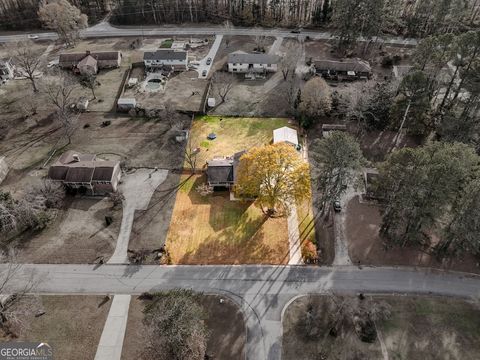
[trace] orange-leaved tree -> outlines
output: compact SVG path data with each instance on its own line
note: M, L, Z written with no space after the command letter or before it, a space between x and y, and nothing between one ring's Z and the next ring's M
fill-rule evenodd
M290 204L301 201L310 196L310 176L308 164L302 160L300 156L292 146L285 143L277 143L279 144L268 145L260 147L254 147L242 156L238 167L235 191L240 195L252 197L256 197L257 204L265 214L271 217L283 215L288 212Z

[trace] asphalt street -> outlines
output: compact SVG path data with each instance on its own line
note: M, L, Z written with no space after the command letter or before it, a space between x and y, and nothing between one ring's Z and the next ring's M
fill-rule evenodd
M422 294L450 296L464 298L480 298L480 276L460 273L408 268L366 267L361 268L353 266L321 267L297 266L161 266L105 265L101 266L83 265L40 265L24 264L5 290L12 293L23 288L33 274L36 282L32 292L42 294L137 294L174 288L184 288L227 296L239 304L244 313L247 326L247 359L267 359L276 360L281 359L282 315L287 304L297 297L313 293L321 294L332 292L351 293ZM0 271L5 271L8 265L2 264Z
M331 33L311 30L305 30L300 33L293 33L288 29L284 29L276 28L272 29L258 28L227 27L221 26L198 26L194 27L190 26L175 26L171 25L159 27L124 27L120 28L114 27L106 22L103 22L81 31L81 37L87 38L104 37L128 37L175 35L221 35L238 36L242 35L259 36L257 35L288 38L309 37L312 39L332 39L335 37ZM58 38L56 33L52 32L42 32L40 33L30 33L0 36L0 42L16 42L26 40L28 34L35 35L44 40L54 40ZM418 42L414 39L406 39L399 37L372 38L372 40L388 44L392 44L406 46L415 46Z

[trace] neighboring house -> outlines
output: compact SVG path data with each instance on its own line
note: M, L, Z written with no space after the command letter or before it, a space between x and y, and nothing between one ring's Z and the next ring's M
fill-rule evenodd
M99 69L117 68L121 66L122 55L119 51L103 52L93 52L87 51L83 53L61 53L59 59L59 67L66 69L74 69L78 71L82 74L88 74L97 73Z
M237 175L237 170L239 162L241 157L246 151L242 151L237 153L230 157L217 158L207 161L207 181L209 186L216 187L222 187L231 188L235 183Z
M249 54L241 51L237 51L232 53L228 55L228 71L234 73L257 73L276 72L278 67L279 57L275 55L261 54Z
M349 59L340 61L326 60L320 60L312 62L312 66L315 73L327 79L336 80L345 80L368 79L372 76L372 71L369 63L366 61L358 59Z
M146 70L155 70L165 68L173 69L175 71L182 71L187 70L188 62L188 51L180 50L164 49L160 49L155 51L149 52L145 52L143 59Z
M98 73L98 62L95 58L90 55L88 55L78 63L77 67L80 73L84 75L93 75Z
M59 159L49 168L48 175L49 179L63 183L65 187L78 190L81 193L88 193L94 195L103 195L117 191L118 185L121 175L120 163L117 161L107 161L99 159L93 154L83 154L70 150L61 155Z
M14 68L10 61L11 60L0 60L0 81L4 81L9 80L14 78Z
M294 129L287 127L281 127L283 128L275 129L273 132L273 144L285 142L295 147L299 146L297 131Z

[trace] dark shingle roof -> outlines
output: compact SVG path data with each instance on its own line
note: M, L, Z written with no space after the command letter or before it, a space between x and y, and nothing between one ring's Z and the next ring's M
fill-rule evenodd
M81 166L69 167L68 171L65 178L65 182L69 182L78 183L80 182L85 183L90 183L92 179L93 173L95 168L93 162L90 164L82 164Z
M187 58L187 52L185 51L179 51L167 49L163 50L157 50L154 52L145 52L144 55L143 59L146 60L186 60Z
M60 54L59 59L59 63L66 62L79 62L83 59L89 55L98 61L107 60L117 60L120 54L117 50L112 52L93 52L87 53L89 52L75 53L64 53Z
M207 177L209 182L212 183L224 183L233 182L233 168L232 164L227 166L209 166L207 170Z
M92 181L111 181L116 163L117 162L109 161L100 161L102 162L97 162L95 165L95 169L93 174Z
M325 71L329 70L334 71L342 71L346 72L347 71L366 72L371 73L371 68L368 62L362 60L356 59L349 60L344 61L322 60L314 61L314 66L317 71Z

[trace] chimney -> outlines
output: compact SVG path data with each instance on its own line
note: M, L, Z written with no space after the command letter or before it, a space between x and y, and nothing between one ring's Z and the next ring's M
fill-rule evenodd
M80 161L79 156L78 154L74 154L72 155L73 159L74 162L78 162Z

